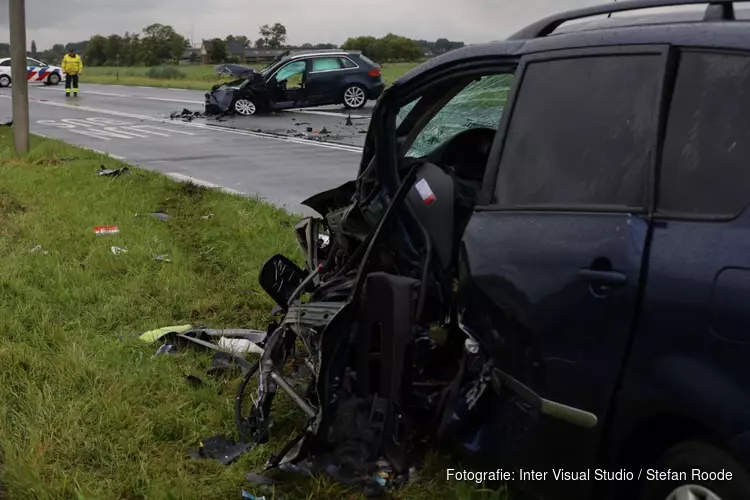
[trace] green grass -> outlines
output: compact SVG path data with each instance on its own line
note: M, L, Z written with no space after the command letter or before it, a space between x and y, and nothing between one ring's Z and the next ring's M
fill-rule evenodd
M215 71L215 65L183 65L169 67L177 69L181 74L170 71L157 71L156 76L154 72L155 68L141 67L87 67L81 77L83 82L103 84L115 84L137 86L147 86L177 88L196 90L207 90L214 84L224 81ZM382 75L388 85L418 64L415 63L396 63L383 65Z
M0 496L9 499L240 499L240 489L259 490L244 482L247 471L260 471L267 458L287 440L297 416L289 406L278 408L279 426L272 431L272 441L250 452L229 468L212 462L194 462L184 456L203 437L217 433L233 433L233 397L238 379L212 380L205 375L211 355L199 351L151 359L155 349L136 340L139 332L166 325L190 323L219 327L264 328L272 303L256 284L259 266L275 252L298 257L292 226L296 218L261 202L174 182L156 174L136 169L121 178L100 177L94 173L102 163L109 167L122 166L111 159L52 140L33 137L31 153L19 159L11 151L11 128L0 129L0 340ZM446 482L444 468L459 467L454 461L433 456L418 480L394 495L401 500L504 498L502 492L478 490L475 484ZM361 498L357 493L318 479L286 484L276 491L286 499ZM94 225L119 225L120 235L94 236ZM163 209L173 218L167 222L133 215ZM183 379L186 374L197 375L207 384L194 389ZM173 263L156 262L150 255L169 253ZM128 253L113 256L112 245L128 249ZM39 244L46 253L28 251Z

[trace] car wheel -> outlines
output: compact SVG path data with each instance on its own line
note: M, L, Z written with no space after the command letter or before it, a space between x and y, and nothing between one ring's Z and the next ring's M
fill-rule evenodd
M728 453L710 444L703 442L683 442L669 449L658 461L655 469L663 473L669 472L674 480L654 478L646 478L642 488L641 500L677 500L690 499L713 500L728 500L750 498L750 477L744 467ZM731 478L727 479L726 473L731 473ZM724 476L718 475L724 471Z
M344 106L348 109L359 109L365 106L367 99L367 92L361 85L351 85L344 90L343 99Z
M234 109L236 113L246 116L250 116L256 114L257 110L256 104L250 99L246 98L241 98L236 100L234 104Z
M10 76L6 75L0 75L0 87L7 87L11 84L11 80Z
M60 75L56 73L54 73L49 76L47 80L50 85L57 85L60 83L61 79Z

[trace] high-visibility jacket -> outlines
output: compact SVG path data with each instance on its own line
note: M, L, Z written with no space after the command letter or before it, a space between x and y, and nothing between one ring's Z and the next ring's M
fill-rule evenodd
M82 73L83 67L83 63L80 55L76 54L72 56L70 54L66 54L63 59L61 64L61 68L63 72L69 75L77 75Z

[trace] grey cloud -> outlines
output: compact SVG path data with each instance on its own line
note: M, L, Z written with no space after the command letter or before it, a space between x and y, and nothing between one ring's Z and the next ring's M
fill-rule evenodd
M155 22L172 25L181 34L198 42L203 38L223 37L230 33L256 39L259 24L281 22L288 28L290 43L321 42L342 43L347 37L367 34L378 36L391 32L414 38L432 39L446 37L471 43L501 39L539 18L562 10L601 3L597 0L469 0L448 2L444 0L379 0L353 3L349 0L316 0L304 3L299 0L178 0L129 0L125 2L109 0L27 0L27 41L35 40L40 50L53 44L87 39L94 34L136 32ZM8 0L0 0L0 40L7 39Z

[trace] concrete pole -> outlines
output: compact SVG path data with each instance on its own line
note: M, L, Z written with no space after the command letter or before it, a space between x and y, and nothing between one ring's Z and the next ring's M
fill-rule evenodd
M13 131L14 135L14 146L17 154L26 154L29 149L29 108L28 101L27 64L26 25L25 16L25 0L9 0L10 44L12 87Z

